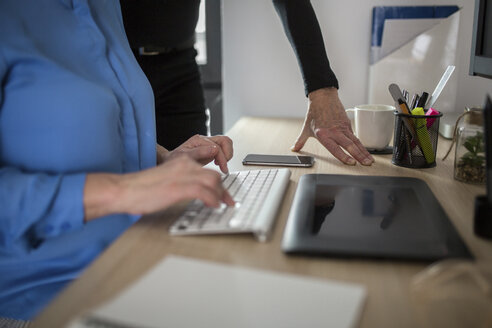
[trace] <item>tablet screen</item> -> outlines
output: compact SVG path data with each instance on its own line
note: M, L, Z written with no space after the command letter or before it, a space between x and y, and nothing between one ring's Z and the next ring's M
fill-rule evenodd
M374 186L370 188L364 186L342 185L317 185L316 190L312 230L312 234L332 238L371 238L380 242L384 242L394 238L427 241L431 241L435 236L437 231L433 225L433 220L429 219L420 202L413 188L390 186Z
M468 250L432 192L423 180L412 178L317 174L309 174L301 177L296 192L284 233L282 248L286 253L325 255L343 257L367 257L421 260L435 260L453 257L472 257Z

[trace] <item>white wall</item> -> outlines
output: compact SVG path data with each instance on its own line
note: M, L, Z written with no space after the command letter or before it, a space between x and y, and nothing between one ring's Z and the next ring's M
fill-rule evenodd
M306 101L302 80L294 55L272 3L267 0L223 0L223 57L224 127L227 131L242 115L301 117L305 115ZM322 31L330 63L339 80L340 86L340 96L344 105L348 107L367 102L370 40L372 15L372 7L382 5L457 5L462 8L458 40L458 61L456 73L458 81L458 92L455 107L459 111L466 106L482 104L486 92L492 93L492 80L468 76L474 5L474 0L391 0L312 0Z

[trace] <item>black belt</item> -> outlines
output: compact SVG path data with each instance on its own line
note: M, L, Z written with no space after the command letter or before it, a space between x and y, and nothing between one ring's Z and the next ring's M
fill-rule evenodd
M174 46L167 47L161 46L144 46L134 49L135 52L142 56L152 56L171 53L185 50L189 49L193 47L195 43L195 38L193 38Z

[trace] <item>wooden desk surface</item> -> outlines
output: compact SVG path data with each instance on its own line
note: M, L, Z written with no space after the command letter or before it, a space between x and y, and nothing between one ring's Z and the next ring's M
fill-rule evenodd
M473 233L473 207L475 195L485 194L485 187L461 183L453 179L454 156L443 162L442 158L450 143L447 139L440 139L436 167L428 169L409 169L391 165L391 155L375 155L376 163L369 167L342 165L314 139L310 139L302 152L317 157L313 168L293 168L291 180L281 207L271 240L266 243L257 242L251 235L179 237L170 237L166 231L181 209L179 206L164 212L142 218L112 245L85 271L83 275L64 290L45 310L34 323L34 327L62 327L72 318L107 299L139 277L168 254L172 254L213 261L238 266L359 283L367 287L368 295L359 327L417 327L417 322L412 311L409 286L412 277L428 265L422 263L406 262L395 262L387 260L367 260L296 257L287 256L281 252L281 240L294 193L300 176L307 173L319 173L416 177L425 180L436 196L471 251L479 261L492 261L492 242L477 238ZM242 166L241 160L248 153L264 153L287 154L301 127L302 120L290 119L243 118L227 133L234 141L235 154L229 165L231 171L259 168Z

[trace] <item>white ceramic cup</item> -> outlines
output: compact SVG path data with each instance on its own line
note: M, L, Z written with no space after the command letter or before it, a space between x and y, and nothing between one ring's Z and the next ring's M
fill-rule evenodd
M386 148L389 144L393 135L394 127L394 114L395 108L394 106L378 104L364 104L346 110L348 116L351 120L354 133L365 147L369 149L374 149L378 150Z

